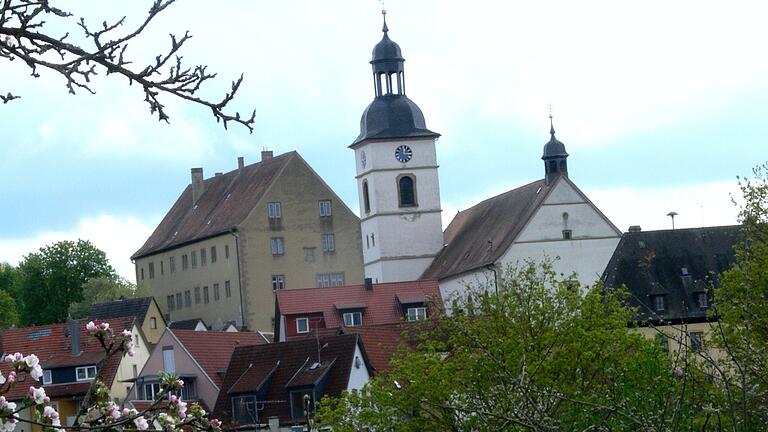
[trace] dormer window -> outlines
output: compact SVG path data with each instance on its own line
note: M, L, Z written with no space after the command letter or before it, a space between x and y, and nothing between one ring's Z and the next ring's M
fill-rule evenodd
M246 395L244 396L238 396L232 398L233 417L236 422L241 425L258 424L258 418L257 401L255 395Z
M51 384L52 382L52 371L50 370L43 370L43 384Z
M309 331L309 319L307 318L298 318L296 321L297 333L308 333Z
M406 321L413 321L426 320L427 316L426 307L408 307L406 314Z
M305 413L305 403L309 413L314 412L314 393L313 389L305 389L307 390L291 391L290 394L291 416L293 420L302 420L306 418Z
M87 366L83 367L76 367L76 381L87 381L92 380L96 378L96 366Z
M700 292L696 293L697 304L700 309L706 309L708 306L708 296L706 292Z
M347 327L362 326L362 313L358 311L359 312L347 312L343 314L343 318L344 324Z
M664 295L655 295L651 297L653 309L655 311L664 311L665 309L665 300Z

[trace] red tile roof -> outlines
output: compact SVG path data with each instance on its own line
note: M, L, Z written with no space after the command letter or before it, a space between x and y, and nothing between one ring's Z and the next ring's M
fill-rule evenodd
M337 307L345 307L352 305L362 309L364 305L363 320L364 325L390 324L402 322L403 318L402 305L398 298L429 300L438 304L442 301L440 295L439 286L436 280L411 281L373 284L373 290L366 290L364 285L353 285L322 288L294 289L278 291L276 298L278 310L281 315L298 315L313 312L322 312L327 328L336 328L343 325L343 319Z
M144 244L131 258L136 259L203 239L227 233L241 223L250 213L285 165L299 155L295 152L289 152L221 175L208 178L204 180L205 191L194 205L192 197L192 186L188 185L151 235Z
M210 331L178 330L171 330L174 334L200 365L215 384L220 387L222 383L220 372L225 372L233 350L238 346L257 345L268 344L267 340L258 332L232 332Z
M37 355L43 369L94 365L104 358L104 350L97 339L89 335L85 327L86 321L82 320L77 323L80 331L80 355L73 355L71 348L71 324L67 323L1 330L0 335L3 353L8 354L19 352L24 355L33 354ZM79 396L84 395L90 386L90 381L79 383L51 384L43 386L50 397ZM122 357L117 355L110 358L100 370L99 377L108 387L112 385ZM9 400L20 400L27 394L30 385L39 386L43 381L35 381L30 377L25 377L23 382L20 382L5 395ZM108 320L112 329L117 333L125 329L133 330L134 317L127 318L116 318ZM0 370L6 378L9 370L6 363L1 363Z
M242 346L235 348L214 409L214 416L227 423L231 423L231 397L238 393L256 393L271 370L277 366L265 389L261 389L265 396L264 408L259 412L260 420L265 420L271 416L278 416L282 424L301 424L303 420L292 420L290 413L289 395L286 385L315 361L317 357L318 340L308 338L286 342L253 346ZM319 338L322 362L333 362L327 373L324 389L324 395L337 396L349 385L349 376L353 365L355 348L358 344L359 337L355 334L328 336ZM298 380L303 383L306 379L302 378ZM258 372L250 372L258 368Z
M485 200L472 207L458 213L444 232L444 240L446 245L421 277L442 279L480 268L497 261L508 249L548 193L557 182L546 185L544 180L539 180Z

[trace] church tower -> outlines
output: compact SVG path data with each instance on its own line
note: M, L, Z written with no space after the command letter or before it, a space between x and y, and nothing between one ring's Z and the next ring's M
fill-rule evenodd
M565 145L556 139L552 119L551 113L549 117L551 126L550 131L551 138L544 147L543 152L542 159L545 165L545 183L549 184L555 180L558 176L563 175L568 178L567 161L568 153L566 152Z
M435 144L439 134L427 129L422 111L405 95L404 60L399 46L389 38L385 12L384 13L383 38L374 48L371 63L375 97L362 115L359 135L349 147L355 151L356 168L359 196L363 255L365 268L365 277L372 278L374 282L390 282L418 279L434 259L443 246L437 158Z

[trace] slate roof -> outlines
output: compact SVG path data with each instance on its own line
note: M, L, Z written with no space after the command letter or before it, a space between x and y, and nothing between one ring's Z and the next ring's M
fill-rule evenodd
M231 354L236 347L253 345L268 344L267 340L258 332L231 332L209 331L204 332L191 330L172 330L174 334L217 386L222 387L222 375L226 370Z
M547 185L543 179L528 184L485 200L476 205L457 214L444 232L444 241L446 245L423 274L421 278L443 279L478 269L495 262L507 251L532 215L544 200L548 193L563 177Z
M94 365L104 358L104 351L97 339L90 336L85 328L87 320L81 320L77 323L80 330L80 355L73 355L71 348L71 323L55 324L2 330L0 334L2 353L7 354L18 352L37 355L43 369ZM75 397L85 395L92 382L75 382L71 383L43 385L49 397ZM109 387L113 384L122 357L118 355L110 358L100 370L99 378ZM40 386L43 381L35 381L28 376L4 394L8 400L21 400L28 394L29 385ZM134 322L133 316L109 319L110 326L118 333L124 329L132 329ZM7 363L0 363L0 371L6 377L9 371Z
M190 319L186 320L171 322L168 327L174 330L193 330L197 327L198 323L202 323L207 329L207 326L203 320L199 318Z
M322 288L293 289L278 291L276 297L276 306L280 315L294 315L321 312L327 328L335 328L343 326L343 315L339 312L352 307L363 311L363 324L367 325L399 323L403 320L404 314L402 304L397 297L411 300L430 301L440 305L442 301L437 280L427 280L383 283L374 284L372 290L366 290L364 285L352 285ZM275 326L279 326L281 320L277 319ZM279 328L276 328L275 334L279 334Z
M388 371L390 367L389 363L391 358L402 347L415 348L415 338L410 338L409 333L417 330L421 322L404 322L396 324L372 325L338 328L325 328L306 334L302 334L290 337L289 340L293 340L310 338L314 340L316 332L322 337L343 334L359 334L368 359L375 372L380 373Z
M266 421L270 416L277 416L282 424L303 424L303 420L292 421L290 413L289 394L286 385L293 379L304 382L304 377L296 378L309 366L317 360L317 341L313 339L302 339L286 342L252 346L241 346L234 349L214 410L214 416L227 423L231 423L231 396L241 393L255 393L260 390L265 392L264 409L259 412L260 420ZM347 388L355 350L359 339L356 334L320 337L321 355L322 363L333 362L328 369L324 387L324 395L337 396Z
M125 299L108 302L92 304L89 316L89 320L107 320L119 317L135 317L139 326L143 325L146 314L151 304L155 299L152 297L144 297L140 298Z
M300 156L294 151L246 166L241 170L236 170L204 180L205 191L193 206L191 185L187 186L155 230L140 249L134 253L131 259L136 259L204 239L227 233L238 225L243 222L284 167L293 159Z
M639 308L638 319L657 323L661 320L671 323L705 321L707 317L707 310L698 307L697 293L708 292L709 282L717 284L719 274L733 266L735 258L733 247L738 240L741 225L624 233L603 275L606 287L613 288L625 285L631 294L630 305ZM653 311L653 295L664 295L665 311Z

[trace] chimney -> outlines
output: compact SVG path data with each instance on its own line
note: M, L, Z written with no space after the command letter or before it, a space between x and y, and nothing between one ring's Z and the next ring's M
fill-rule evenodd
M634 226L630 226L628 230L630 233L634 233L641 232L641 226L639 225L632 225Z
M193 199L193 205L196 204L199 198L204 192L205 188L203 178L203 168L191 168L191 180Z
M261 153L261 161L264 161L273 158L273 151L271 150L263 150Z
M223 175L223 173L221 172L215 172L215 176L217 177Z
M365 288L368 291L372 291L373 289L373 279L371 278L365 278L364 282Z
M80 349L80 331L79 320L73 319L70 322L71 344L71 351L72 355L76 356L80 355L81 350Z
M243 158L242 156L237 158L238 164L238 170L242 170L244 167L244 156Z

